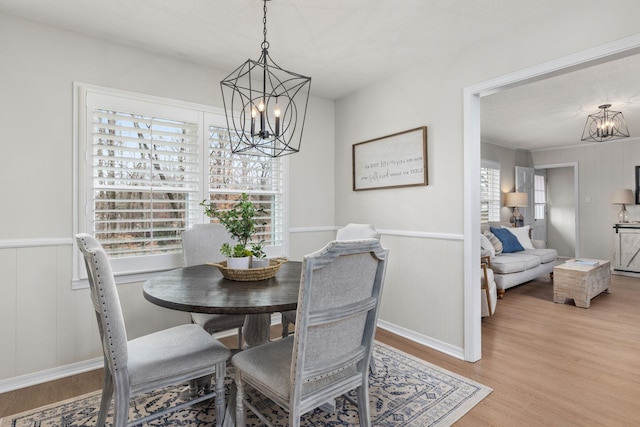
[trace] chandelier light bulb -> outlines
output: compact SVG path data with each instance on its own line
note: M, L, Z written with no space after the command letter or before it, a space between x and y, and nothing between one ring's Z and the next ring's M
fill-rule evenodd
M251 108L251 127L250 131L252 136L256 135L255 134L255 120L257 113L256 107L252 105Z
M265 133L265 107L264 102L265 101L261 100L259 106L258 104L258 109L260 113L260 133L259 133L262 137Z
M279 106L276 104L274 111L275 119L275 135L278 136L280 135L280 114L281 114Z

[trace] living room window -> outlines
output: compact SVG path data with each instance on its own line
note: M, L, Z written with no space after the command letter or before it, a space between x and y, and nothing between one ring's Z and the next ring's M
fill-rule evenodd
M264 224L259 231L257 240L264 240L269 255L284 255L285 235L285 164L283 159L264 156L242 156L231 153L229 136L223 111L176 101L82 85L76 88L77 110L77 210L74 231L94 234L109 255L115 276L132 275L178 267L182 264L181 232L197 223L210 221L199 202L206 200L221 209L228 207L245 191L251 200L265 208ZM85 274L78 254L73 279L84 279Z
M545 220L546 204L546 184L545 175L539 174L534 175L534 220Z
M494 222L500 221L501 196L500 185L500 165L495 162L487 161L483 160L481 164L480 191L481 213L481 223Z

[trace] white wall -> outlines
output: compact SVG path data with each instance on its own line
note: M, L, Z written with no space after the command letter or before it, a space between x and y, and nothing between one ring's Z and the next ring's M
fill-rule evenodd
M221 107L222 103L219 84L225 73L175 59L83 36L0 14L0 95L0 141L2 148L0 175L3 203L0 213L0 266L2 273L0 288L0 386L40 372L83 362L101 355L98 333L87 290L71 290L73 214L72 167L72 84L79 82ZM334 235L334 102L316 97L310 97L302 151L288 159L291 175L289 219L296 232L291 238L290 253L294 259L321 246ZM143 299L140 283L119 286L129 338L188 320L188 315L156 307ZM247 59L239 55L238 62Z
M613 226L617 221L617 217L620 207L610 203L614 190L624 188L635 190L635 166L640 165L640 146L638 138L630 138L606 143L590 144L575 148L532 152L534 164L539 165L565 164L574 162L578 164L578 209L580 221L578 253L580 257L613 260ZM640 208L635 205L627 206L632 221L640 221Z

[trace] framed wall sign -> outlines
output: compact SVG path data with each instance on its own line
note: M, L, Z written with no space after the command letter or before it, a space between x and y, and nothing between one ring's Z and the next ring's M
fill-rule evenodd
M353 179L353 191L428 185L427 160L427 126L417 128L359 143L352 145Z

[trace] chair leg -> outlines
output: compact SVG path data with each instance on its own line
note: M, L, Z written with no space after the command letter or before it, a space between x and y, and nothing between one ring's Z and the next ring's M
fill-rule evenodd
M299 406L297 407L290 407L289 414L289 424L287 424L291 427L300 427L300 423L301 415L300 411ZM335 412L335 410L332 412L331 413Z
M129 408L130 400L130 394L128 389L122 390L116 387L115 392L114 410L114 414L113 427L127 427L128 421Z
M200 383L198 389L202 389L204 390L204 394L207 394L211 392L212 388L211 386L212 386L211 382L212 376L210 375L199 379L199 383L202 382L201 386Z
M100 406L96 427L104 427L106 422L106 418L109 410L113 393L113 383L111 375L107 367L105 367L104 372L104 376L103 387Z
M241 376L241 372L238 371L236 374L235 384L236 382L236 409L235 407L236 415L236 426L246 426L246 422L243 403L244 397L244 393L243 389L244 387Z
M372 351L370 361L369 369L372 374L376 374L377 372L377 368L374 357L373 350Z
M240 351L243 347L243 334L242 332L243 328L241 325L239 328L238 326L237 339L237 347Z
M202 382L202 378L197 378L199 379L193 379L189 381L189 399L194 399L197 395L201 386L204 387L204 381L201 385L200 382L201 380Z
M360 426L363 427L370 427L371 425L368 390L368 384L362 384L357 390L358 414L359 412Z
M282 338L287 338L289 334L289 328L290 322L283 317L282 318Z
M216 365L215 381L215 389L216 397L215 395L216 417L216 427L222 427L226 411L225 402L225 396L224 383L226 375L226 361L221 362Z

